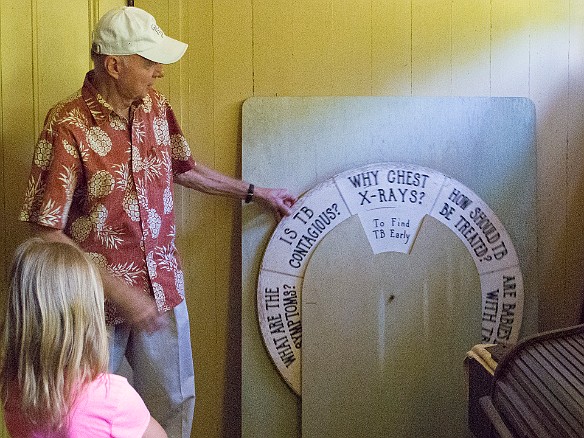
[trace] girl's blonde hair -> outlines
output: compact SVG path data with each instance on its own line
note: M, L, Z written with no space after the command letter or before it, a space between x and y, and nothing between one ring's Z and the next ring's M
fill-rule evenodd
M6 305L6 313L2 337L2 354L0 358L0 396L4 404L15 395L17 406L24 416L24 421L41 430L58 431L66 427L68 413L80 390L99 375L107 371L108 355L107 335L104 318L103 288L98 270L82 251L67 243L49 242L33 237L20 245L16 251L11 272L11 282Z

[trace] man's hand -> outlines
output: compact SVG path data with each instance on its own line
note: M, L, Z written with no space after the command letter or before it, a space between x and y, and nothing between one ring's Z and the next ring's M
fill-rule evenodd
M121 280L115 277L100 267L99 269L102 279L105 297L114 303L125 319L132 325L151 333L161 328L165 325L165 319L159 313L154 299L139 289L130 286ZM75 242L60 230L33 224L31 225L33 234L42 238L48 241L55 241L62 242L77 246Z
M138 291L135 295L132 295L133 299L130 307L126 309L121 310L128 323L141 330L152 333L162 328L166 325L166 321L163 315L159 313L156 304L152 298Z
M261 205L263 207L272 211L278 222L284 217L289 215L291 211L291 208L297 200L297 198L291 194L285 189L275 189L256 187L254 191L254 201Z
M151 333L165 326L166 322L163 316L159 313L154 299L139 289L128 285L122 281L102 271L102 277L104 285L105 296L113 302L118 310L127 322L134 327L147 332Z
M248 194L249 183L230 177L205 166L198 162L195 168L175 176L174 181L182 186L197 190L208 194L228 196L244 200ZM278 221L290 214L292 205L296 202L297 198L289 193L286 189L278 189L255 187L252 200L258 203L263 207L271 210Z

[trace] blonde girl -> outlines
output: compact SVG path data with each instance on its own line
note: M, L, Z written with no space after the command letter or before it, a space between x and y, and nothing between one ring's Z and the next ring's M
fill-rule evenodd
M26 241L17 249L11 269L11 282L7 296L6 313L3 327L0 363L0 397L3 403L5 423L12 438L69 437L133 437L159 438L167 436L158 423L152 418L140 397L123 377L107 374L108 354L107 334L104 320L103 289L98 271L83 253L73 245L34 238Z

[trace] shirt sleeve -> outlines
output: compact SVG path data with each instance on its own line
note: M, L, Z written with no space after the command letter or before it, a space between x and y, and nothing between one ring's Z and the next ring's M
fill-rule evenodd
M133 387L122 377L110 375L111 390L116 391L117 405L116 411L111 419L111 425L112 437L119 438L132 438L141 437L146 430L150 421L150 414L145 404L142 399Z
M69 210L81 171L81 164L80 151L74 137L71 132L53 124L45 126L35 147L30 174L23 204L19 218L22 221L37 223L44 226L64 230Z
M180 174L192 169L197 165L192 155L190 147L186 139L183 134L174 112L172 108L168 102L166 102L166 117L168 125L171 144L171 150L172 170L174 175Z

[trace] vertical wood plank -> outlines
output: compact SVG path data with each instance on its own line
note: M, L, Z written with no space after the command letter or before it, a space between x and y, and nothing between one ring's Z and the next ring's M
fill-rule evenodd
M0 245L2 249L0 251L0 286L2 290L6 290L7 285L9 257L6 238L7 234L6 219L7 221L6 200L7 190L5 177L4 130L4 107L2 73L2 55L3 51L1 41L0 44L0 192L1 196L0 211ZM5 438L7 434L1 412L0 415L0 437ZM5 307L2 303L0 306L0 314L4 315ZM0 2L0 17L2 18L3 2ZM2 36L2 31L3 27L1 18L0 19L0 36Z
M412 15L411 1L401 1L371 0L372 18L371 28L372 38L371 62L372 68L372 95L409 95L412 91Z
M371 95L371 87L372 67L371 60L371 29L372 13L370 0L333 0L332 4L331 21L331 72L335 72L331 88L331 95Z
M529 97L529 73L530 45L529 8L525 7L525 2L509 2L505 0L491 0L491 45L490 62L491 96L508 96Z
M215 133L216 144L218 152L215 157L215 165L222 171L235 176L239 171L239 162L236 158L240 135L240 122L239 117L242 102L253 93L252 41L252 7L251 0L241 1L232 0L228 2L215 3L213 11L214 29L213 39L214 43Z
M436 0L412 0L412 95L450 95L452 90L452 31L451 26L452 22L451 11L452 7L450 1Z
M69 96L81 88L90 58L89 47L89 29L88 18L90 14L87 2L76 2L75 7L67 8L67 14L63 14L63 8L58 7L52 2L37 1L36 5L37 11L33 18L33 24L37 30L37 50L38 62L36 79L38 86L38 108L37 131L41 128L48 110L58 102Z
M8 271L7 262L8 256L7 252L6 231L6 196L7 192L4 174L5 176L4 137L4 125L3 121L4 117L3 86L2 80L3 72L1 60L3 51L1 40L0 38L0 194L1 203L0 204L0 247L2 248L0 251L0 288L6 291ZM1 17L0 20L0 37L2 36L3 23ZM3 2L0 2L0 17L2 16ZM0 312L4 312L4 307L0 305ZM0 436L4 436L3 431Z
M214 78L214 133L216 152L214 166L223 173L233 176L239 176L241 171L240 149L241 145L241 108L243 101L253 93L252 10L252 1L231 0L224 2L213 2ZM219 379L214 382L219 401L216 411L216 425L223 425L222 433L230 435L226 429L241 430L240 395L238 391L240 379L240 352L238 348L241 330L241 248L237 233L241 230L240 201L223 200L217 203L215 233L217 289L215 298L216 306L216 330L217 344L216 371Z
M178 244L183 257L190 315L192 319L191 328L196 367L197 391L204 401L206 389L212 389L204 378L206 358L210 346L215 342L214 295L216 290L215 253L215 206L216 200L197 192L176 187L176 204L178 216ZM212 1L200 0L184 8L182 17L185 41L190 45L181 63L181 74L186 76L186 83L181 84L184 88L184 97L182 105L182 127L191 147L194 159L207 165L213 166L215 154L214 128L213 9ZM196 423L205 414L197 408Z
M566 287L566 272L568 265L565 248L568 201L565 195L567 188L567 159L568 71L569 39L566 25L569 21L569 0L532 0L530 4L531 20L530 53L530 97L535 103L537 109L538 167L538 217L539 223L538 234L540 269L540 294L539 307L540 313L547 316L540 324L540 329L545 330L561 326L564 321L575 321L576 311L574 306L564 306L558 304L574 302L574 296ZM548 291L555 291L552 296Z
M91 0L97 3L97 17L99 18L104 14L111 9L127 5L127 0ZM143 2L140 0L136 2L136 6L141 6L137 3L141 3Z
M490 96L490 33L491 21L490 12L491 4L490 0L459 0L452 3L452 91L454 95L469 96Z
M2 286L6 288L9 265L14 250L27 233L27 228L17 222L17 216L20 209L32 157L32 149L37 135L36 130L33 97L32 33L31 16L31 2L23 4L2 0L1 4L0 25L1 30L0 41L0 65L2 80L1 96L2 116L2 126L0 146L2 153L2 196L3 200L0 212L0 220L2 224Z
M287 96L294 95L295 91L292 86L294 74L292 61L294 54L293 25L294 3L287 0L253 0L253 92L254 96Z
M567 270L566 287L573 297L575 311L580 311L580 314L575 316L582 318L583 313L584 285L584 239L582 239L582 231L584 227L584 82L584 0L571 0L570 5L568 85L568 95L567 172L568 189L566 195L568 204L567 211L567 247L566 256L570 265Z
M332 0L298 0L294 2L293 31L294 50L292 60L292 69L294 73L292 84L294 95L302 96L317 95L330 95L334 74L331 63L332 21Z

